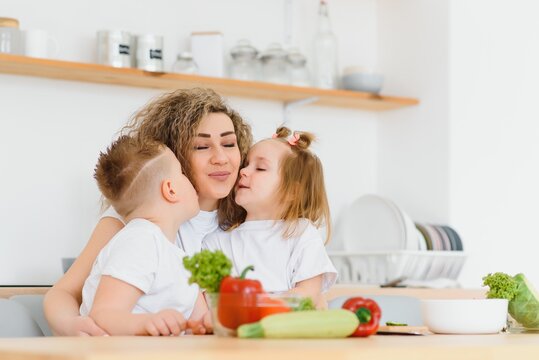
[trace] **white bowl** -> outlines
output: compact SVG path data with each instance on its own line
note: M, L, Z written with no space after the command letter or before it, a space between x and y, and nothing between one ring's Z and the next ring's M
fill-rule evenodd
M508 300L504 299L453 299L449 300L422 300L421 305L422 316L424 324L434 333L449 334L488 334L497 333L503 329L506 325L507 320Z
M344 89L358 91L368 92L375 93L379 93L382 87L384 79L383 75L374 73L350 73L342 76L342 85Z

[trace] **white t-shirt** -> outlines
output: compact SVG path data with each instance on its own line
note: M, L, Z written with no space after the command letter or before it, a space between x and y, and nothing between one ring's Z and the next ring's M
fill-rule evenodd
M189 257L201 250L203 238L207 235L218 230L219 230L217 215L217 210L213 211L200 211L196 216L180 225L176 239L176 243ZM102 215L101 218L108 217L116 218L125 224L125 222L122 218L111 205Z
M131 313L153 313L166 309L174 309L182 313L186 319L190 316L198 296L199 290L198 285L188 285L189 272L184 268L182 260L185 255L184 251L168 240L161 230L156 224L144 219L132 219L122 230L116 234L100 252L83 287L80 311L81 315L88 315L91 309L97 288L102 275L108 275L125 282L138 288L144 293L138 300Z
M207 235L203 242L203 249L220 250L233 261L233 275L238 276L248 265L253 265L255 270L247 274L247 278L260 280L265 291L272 292L287 291L295 287L296 283L323 274L323 283L322 292L326 291L336 282L337 272L326 252L322 238L316 228L307 219L301 219L298 228L299 235L285 240L282 236L284 221L265 220L255 221L247 221L237 228L229 232L217 232Z

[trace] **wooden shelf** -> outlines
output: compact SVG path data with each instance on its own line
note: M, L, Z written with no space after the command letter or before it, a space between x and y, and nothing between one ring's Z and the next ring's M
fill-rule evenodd
M329 90L265 83L261 82L236 80L232 79L168 73L153 73L131 68L115 68L102 65L43 59L5 54L0 54L0 73L75 81L161 89L170 90L181 88L202 87L208 87L225 96L231 96L288 102L311 98L317 98L314 104L376 111L396 109L419 104L418 99L376 95L368 93L339 90Z

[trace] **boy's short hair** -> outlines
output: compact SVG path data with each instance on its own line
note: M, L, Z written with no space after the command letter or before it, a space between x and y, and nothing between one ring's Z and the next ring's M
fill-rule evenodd
M155 187L153 183L160 180L163 166L154 166L155 160L163 154L166 148L161 142L137 139L129 136L121 136L109 146L105 152L101 152L95 169L94 177L103 195L121 216L126 217L141 204Z

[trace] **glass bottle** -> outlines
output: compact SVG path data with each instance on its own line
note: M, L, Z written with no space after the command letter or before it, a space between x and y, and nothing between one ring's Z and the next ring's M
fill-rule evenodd
M232 48L230 52L232 59L230 66L230 77L235 79L246 80L255 80L256 76L256 68L257 62L256 58L258 53L258 50L252 46L248 40L240 40L235 47Z
M189 52L183 52L177 55L177 59L172 68L172 72L176 73L191 74L198 74L198 67L193 58L192 54Z
M317 31L314 40L314 71L313 78L315 86L322 88L337 88L337 74L338 70L337 55L337 40L331 29L331 25L328 12L328 7L325 0L320 0Z
M310 76L309 72L306 66L307 61L305 56L301 54L297 48L293 48L288 51L287 60L289 65L288 68L288 74L289 82L291 85L307 87L311 85Z
M262 81L271 82L271 83L288 84L287 64L287 53L279 43L273 43L269 45L267 50L260 55Z

